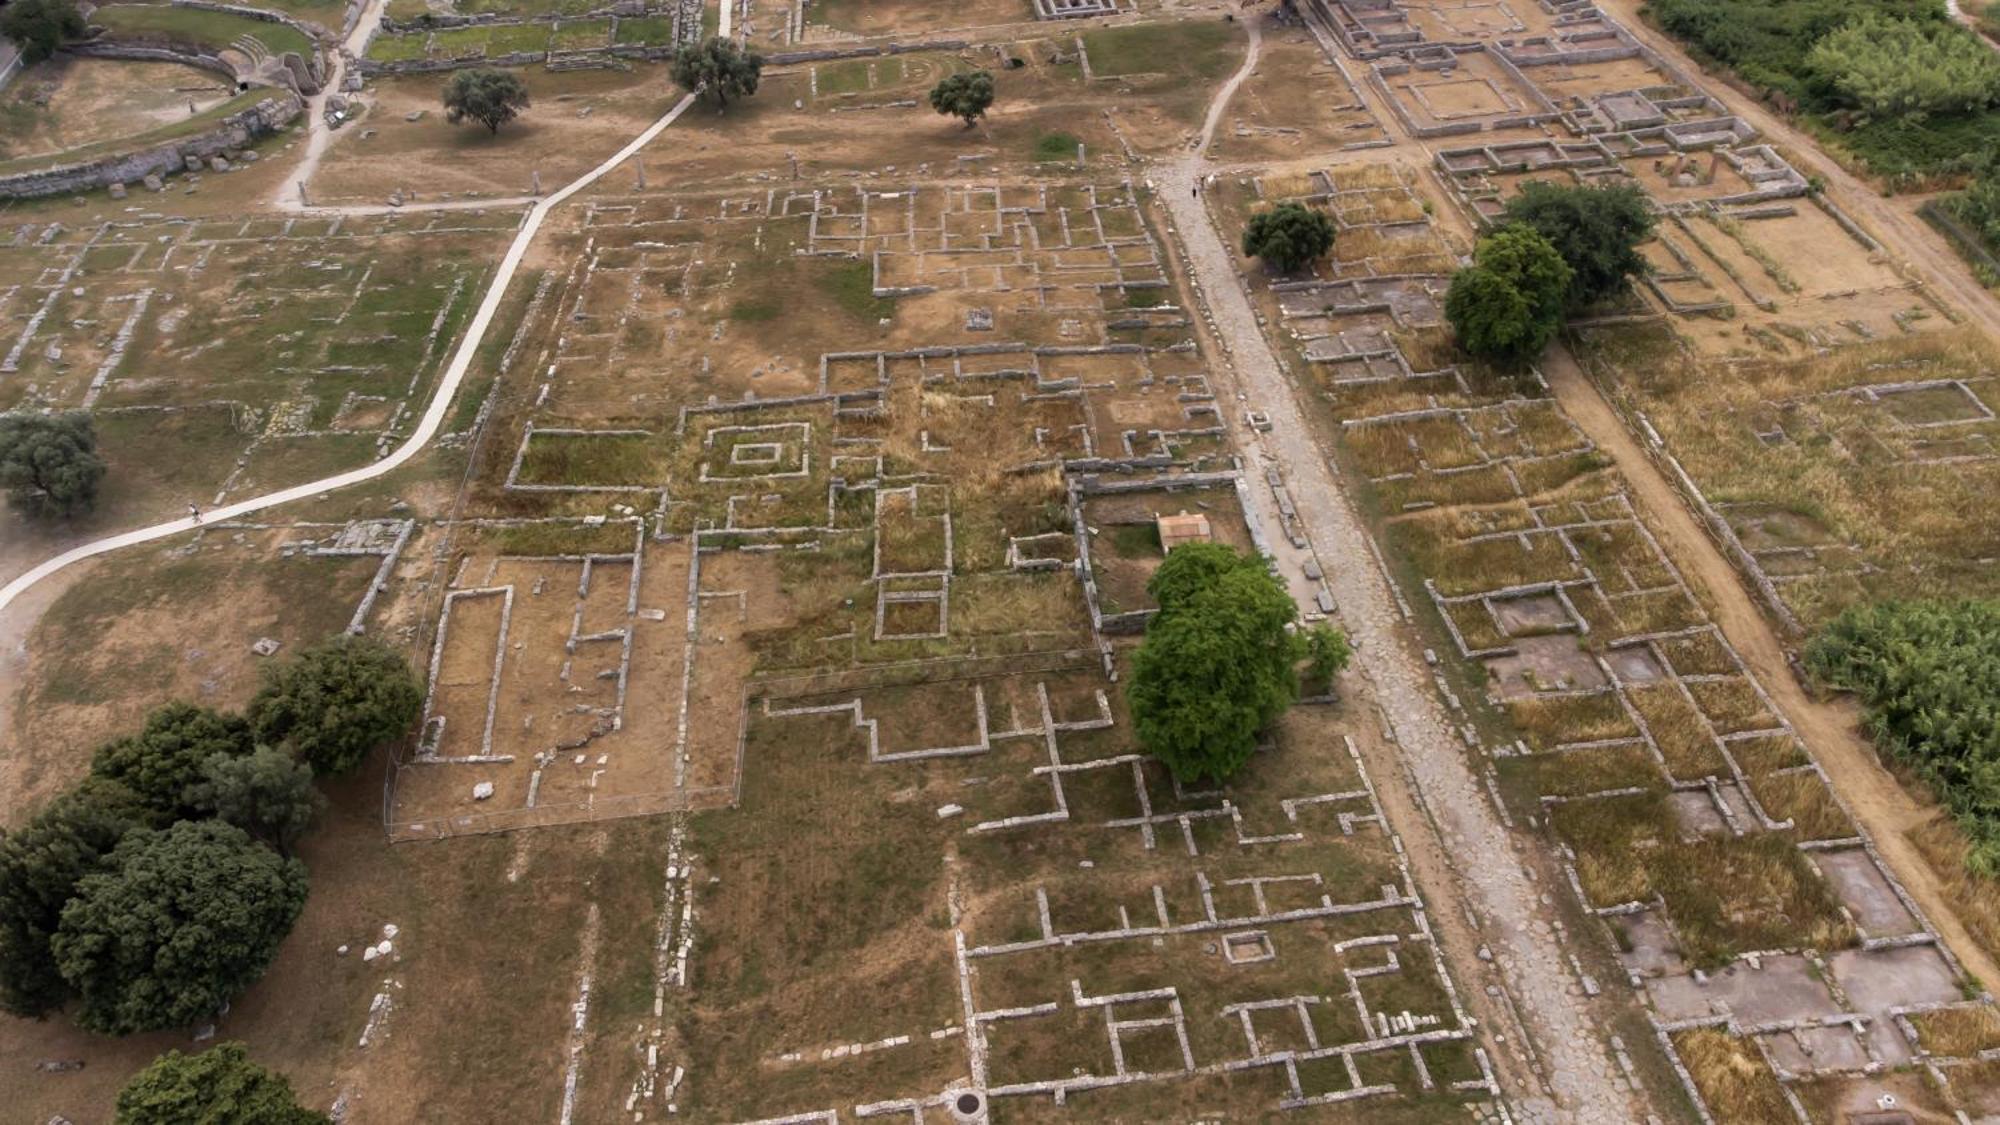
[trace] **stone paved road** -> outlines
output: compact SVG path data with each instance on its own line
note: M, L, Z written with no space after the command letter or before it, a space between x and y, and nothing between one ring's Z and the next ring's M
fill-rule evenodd
M1486 936L1515 1003L1537 1042L1560 1119L1594 1123L1644 1120L1648 1115L1610 1061L1608 1035L1588 1010L1542 902L1542 892L1514 859L1515 848L1442 712L1427 671L1404 643L1402 621L1365 538L1366 532L1309 428L1239 282L1236 257L1222 241L1192 189L1210 166L1196 154L1159 169L1154 180L1178 230L1191 270L1234 369L1234 391L1223 376L1216 389L1226 400L1241 392L1240 406L1268 413L1273 427L1256 440L1261 452L1282 469L1345 625L1357 644L1360 664L1402 752L1402 763L1434 822L1446 855L1460 858L1464 896L1485 921Z

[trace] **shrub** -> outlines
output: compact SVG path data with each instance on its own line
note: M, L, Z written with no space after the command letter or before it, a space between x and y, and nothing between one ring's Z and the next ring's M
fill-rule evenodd
M72 0L13 0L0 9L0 36L17 43L24 63L31 64L48 59L64 40L82 37L88 28Z
M299 1106L288 1078L251 1062L241 1042L221 1043L199 1054L185 1055L174 1049L157 1058L130 1081L118 1096L114 1125L324 1125L330 1118Z
M1807 668L1825 684L1857 693L1866 709L1865 724L1883 754L1910 767L1932 787L1973 840L1967 863L1980 874L2000 875L2000 601L1890 602L1850 608L1821 628L1804 653Z
M1838 102L1877 115L1901 118L1976 113L2000 100L2000 58L1984 43L1955 26L1885 18L1871 13L1821 38L1806 55L1806 66Z
M319 775L340 775L354 771L370 751L406 733L415 722L422 706L423 692L402 656L377 640L344 635L302 651L292 660L267 669L264 682L246 709L257 740L268 745L286 744Z
M1287 202L1252 216L1243 234L1242 249L1244 254L1261 258L1271 268L1281 273L1288 273L1329 253L1335 239L1335 225L1331 215L1296 202Z

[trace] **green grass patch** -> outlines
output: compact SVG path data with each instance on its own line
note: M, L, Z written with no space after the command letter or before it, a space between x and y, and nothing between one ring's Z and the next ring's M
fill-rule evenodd
M1036 140L1033 149L1035 158L1040 161L1053 161L1074 160L1081 140L1073 134L1059 131L1041 134Z
M549 42L550 49L572 50L607 46L611 40L611 25L609 20L591 20L587 21L564 22L556 28Z
M394 35L378 34L369 45L367 56L372 59L385 62L408 61L428 57L429 32L418 32L413 34Z
M1083 35L1093 77L1111 77L1144 74L1157 74L1180 78L1217 79L1228 73L1238 60L1224 48L1238 35L1233 25L1216 21L1192 21L1099 29Z
M819 95L834 96L863 92L870 88L870 60L851 60L815 68L815 90Z
M843 310L860 319L872 321L890 317L894 311L894 300L874 295L872 266L868 261L856 260L839 262L821 268L816 279L819 288Z
M238 38L246 35L259 41L273 53L296 52L303 58L310 58L314 49L307 37L288 25L207 10L135 4L100 7L91 15L91 22L104 26L115 37L162 40L219 49L228 47Z
M589 487L639 486L658 483L663 477L655 436L647 434L560 434L543 432L531 437L517 480L523 484L584 486Z
M616 24L615 43L644 45L665 44L672 41L673 23L667 17L643 17L621 18Z

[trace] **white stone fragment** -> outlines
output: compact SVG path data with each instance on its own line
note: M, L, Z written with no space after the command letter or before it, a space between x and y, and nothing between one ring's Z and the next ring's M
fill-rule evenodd
M491 781L481 781L473 786L472 795L474 800L485 800L490 798L494 795L495 787Z

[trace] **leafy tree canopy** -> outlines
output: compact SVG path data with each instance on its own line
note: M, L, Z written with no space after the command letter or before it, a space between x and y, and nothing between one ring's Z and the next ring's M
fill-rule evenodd
M229 1041L192 1056L170 1049L137 1074L118 1095L114 1125L326 1125L328 1116L300 1107L288 1078L252 1062L243 1043Z
M522 80L512 72L485 68L476 68L456 71L443 89L442 98L448 123L455 124L468 119L487 126L490 133L496 134L500 126L509 122L530 106L530 94Z
M744 97L756 93L764 60L758 52L745 50L733 39L713 37L702 43L683 46L677 52L671 65L672 78L681 87L693 93L712 93L720 106L726 106L730 96Z
M2000 875L2000 601L1920 601L1883 603L1850 608L1821 628L1804 651L1806 667L1824 683L1857 693L1866 709L1866 725L1882 753L1913 768L1938 794L1974 841L1968 864L1983 875Z
M1288 273L1325 255L1332 248L1335 238L1335 223L1326 212L1295 202L1286 202L1252 216L1244 232L1241 246L1245 255L1259 257L1278 272Z
M256 743L245 718L184 702L173 702L153 710L139 733L108 742L97 751L91 767L95 777L122 784L147 805L157 825L206 813L190 792L204 778L204 768L212 757L238 757L250 753Z
M264 682L246 709L257 740L270 745L286 744L320 776L347 774L357 768L370 751L406 733L416 721L422 705L422 690L402 655L371 638L344 635L301 651L293 660L266 669Z
M1305 642L1290 630L1297 608L1263 558L1241 555L1223 544L1182 545L1168 554L1148 588L1160 607L1134 657L1130 696L1136 735L1181 781L1225 780L1243 766L1254 752L1259 732L1298 698L1298 682L1294 667L1303 654Z
M1547 239L1526 226L1510 224L1481 239L1475 250L1473 265L1453 275L1444 310L1464 350L1506 364L1520 364L1539 354L1560 327L1573 273Z
M968 130L991 107L995 99L995 85L993 75L986 70L950 74L939 81L930 92L930 104L937 113L962 118Z
M16 508L38 516L71 517L91 510L106 467L97 454L94 428L87 413L76 412L59 414L0 413L0 489L5 489ZM0 10L0 15L14 11L15 4Z
M1646 265L1636 248L1651 236L1655 220L1643 191L1632 185L1581 186L1529 180L1506 205L1505 218L1534 230L1550 243L1573 272L1567 298L1569 306L1577 309L1617 293L1627 276L1643 273Z
M76 1021L88 1030L117 1035L182 1026L210 1017L261 975L302 909L308 891L305 866L256 843L239 828L213 821L181 821L162 831L138 830L125 835L110 855L110 870L84 875L64 910L51 944L58 970L81 999Z
M0 35L14 42L19 49L24 63L31 64L48 59L64 41L84 36L87 27L73 0L13 0L0 8Z
M191 803L221 820L286 850L299 838L324 803L313 785L312 769L280 748L263 746L246 755L218 753L203 763L201 779L190 788Z
M49 803L27 823L12 833L0 832L0 1009L24 1017L42 1017L70 999L70 988L57 969L49 943L59 925L61 913L85 875L108 869L110 854L124 836L141 823L146 811L134 796L109 783L88 782Z

